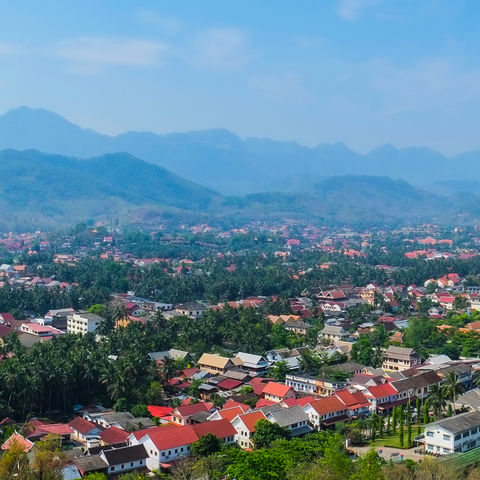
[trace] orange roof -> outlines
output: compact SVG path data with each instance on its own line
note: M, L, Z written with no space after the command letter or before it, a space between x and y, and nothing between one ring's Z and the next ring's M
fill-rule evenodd
M246 413L240 416L240 418L245 425L249 431L253 433L255 431L255 427L257 423L260 419L266 419L266 418L262 411L253 411L255 412Z
M324 415L338 411L345 410L346 408L345 404L340 400L333 396L332 397L328 397L312 401L310 404L319 415Z
M23 448L24 452L28 452L29 451L33 448L34 444L30 441L26 439L21 435L17 433L13 433L1 446L2 451L3 450L7 450L12 446L16 444Z
M262 393L265 394L276 396L282 398L291 390L291 387L290 387L286 385L270 381L264 388Z
M240 407L238 406L231 408L223 409L219 411L218 412L222 418L222 419L226 419L230 421L234 419L236 416L241 415L246 412Z

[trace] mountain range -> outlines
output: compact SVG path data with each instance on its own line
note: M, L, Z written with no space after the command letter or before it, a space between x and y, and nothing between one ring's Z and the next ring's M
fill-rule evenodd
M126 153L116 153L85 159L43 153L33 150L22 151L7 149L0 152L0 231L21 231L37 228L53 229L64 228L79 222L91 220L113 220L122 224L155 226L172 222L177 225L183 222L213 222L231 225L257 220L303 219L323 224L362 225L393 225L403 221L422 222L434 220L443 223L470 221L480 213L480 198L473 193L457 194L439 195L419 189L402 180L394 180L388 177L368 176L345 176L329 177L312 184L306 192L268 192L236 196L226 196L174 174L163 168L144 161Z
M23 107L0 115L0 230L56 229L91 219L115 220L123 224L156 225L171 222L219 222L230 225L248 221L293 218L309 220L324 224L361 225L391 225L407 222L469 223L480 215L480 176L474 166L478 160L475 151L450 160L427 148L396 149L392 146L384 146L362 156L341 144L322 144L315 148L304 147L292 142L277 142L266 139L242 139L224 129L163 135L150 133L132 132L113 137L80 128L55 113ZM412 177L420 187L393 177ZM466 171L468 180L460 178Z
M242 139L230 131L218 129L179 133L157 134L150 132L128 132L115 136L104 135L89 129L83 129L60 116L46 110L21 107L0 115L0 149L35 149L43 152L83 158L96 157L115 152L125 152L164 168L184 178L211 188L225 195L238 195L270 191L293 191L310 189L313 184L327 177L345 175L373 175L404 179L415 185L429 186L434 182L457 181L480 181L480 149L449 158L433 150L423 147L397 148L390 144L384 145L364 155L350 149L342 143L330 144L323 143L313 148L303 146L295 142L284 142L258 138ZM449 189L460 187L450 184Z

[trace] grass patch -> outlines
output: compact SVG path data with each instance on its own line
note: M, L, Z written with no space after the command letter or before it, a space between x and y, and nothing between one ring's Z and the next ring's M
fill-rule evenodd
M389 447L399 449L408 449L415 445L409 447L406 443L407 439L407 431L404 427L404 446L402 447L400 446L399 433L398 427L396 433L385 434L380 437L376 437L375 441L366 441L365 443L373 447ZM417 425L412 425L412 439L418 435ZM423 434L423 427L421 427L421 431Z

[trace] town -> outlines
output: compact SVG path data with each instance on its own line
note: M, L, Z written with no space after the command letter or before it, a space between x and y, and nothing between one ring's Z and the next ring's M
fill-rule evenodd
M1 468L13 475L27 456L45 455L64 478L127 478L128 474L177 478L194 469L201 478L288 478L294 465L308 460L316 468L333 468L338 458L328 460L328 448L345 457L348 472L363 468L385 468L396 476L407 460L423 468L463 471L475 465L480 449L480 280L480 235L476 228L441 228L433 224L388 231L337 229L292 223L251 225L230 229L206 225L181 226L172 232L121 231L104 225L78 225L68 233L5 234L1 239L0 334L1 339L0 396L2 448ZM254 471L258 461L264 470Z

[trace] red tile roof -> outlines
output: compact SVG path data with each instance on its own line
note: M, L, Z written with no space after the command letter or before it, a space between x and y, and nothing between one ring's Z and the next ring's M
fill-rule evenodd
M248 382L249 384L253 389L255 394L260 396L269 380L260 377L256 377L254 378Z
M332 397L327 397L312 401L310 404L319 415L326 415L330 413L341 411L346 409L345 404L339 399L334 396L330 396Z
M288 398L283 400L282 403L289 407L298 405L302 407L315 400L316 399L312 396L305 396L307 397L293 398Z
M168 426L152 428L145 431L141 438L145 435L148 435L159 451L192 444L198 440L198 436L192 426L190 425L179 427L168 425Z
M173 413L177 414L177 413L183 417L188 417L198 412L211 410L213 404L201 402L197 403L191 404L177 407Z
M291 389L292 388L286 385L270 381L265 387L262 392L264 395L267 394L283 398Z
M129 432L121 429L114 426L110 426L99 434L101 440L107 445L125 442L129 436Z
M1 446L2 451L3 450L8 450L12 445L17 444L22 447L23 447L24 452L28 452L29 451L33 448L34 444L30 441L26 439L21 435L17 433L13 433Z
M69 423L70 428L79 432L84 435L85 435L92 431L93 429L98 428L96 425L89 421L81 417L77 417Z
M205 435L210 433L216 436L221 439L228 437L233 436L237 433L236 431L228 419L223 419L216 421L209 421L193 425L192 426L195 432L199 438Z
M0 337L3 337L7 336L14 331L13 329L5 325L0 324Z
M377 399L382 398L393 396L397 393L393 386L389 383L385 383L385 384L378 385L376 386L368 387L368 390L373 397Z
M238 402L231 399L230 399L224 404L223 408L224 410L227 409L234 407L239 407L243 409L243 411L246 411L250 409L250 407L249 405Z
M147 408L149 412L153 417L157 417L159 418L164 417L171 414L172 413L174 409L171 407L162 406L158 406L149 405Z
M265 415L260 411L254 411L252 412L246 413L240 416L240 418L250 432L254 433L256 423L261 419L266 419Z
M350 408L356 409L357 408L364 407L369 405L369 403L365 396L360 392L351 392L348 390L339 390L334 394L340 399Z
M255 406L256 409L263 407L276 404L276 402L262 398L260 398L257 402Z
M231 379L226 379L217 384L217 387L223 390L231 390L236 388L242 385L242 382L237 380Z
M243 407L238 406L234 407L225 409L225 408L217 412L221 415L222 419L226 419L230 421L234 419L237 415L240 415L246 412L248 409L245 410L241 408Z

